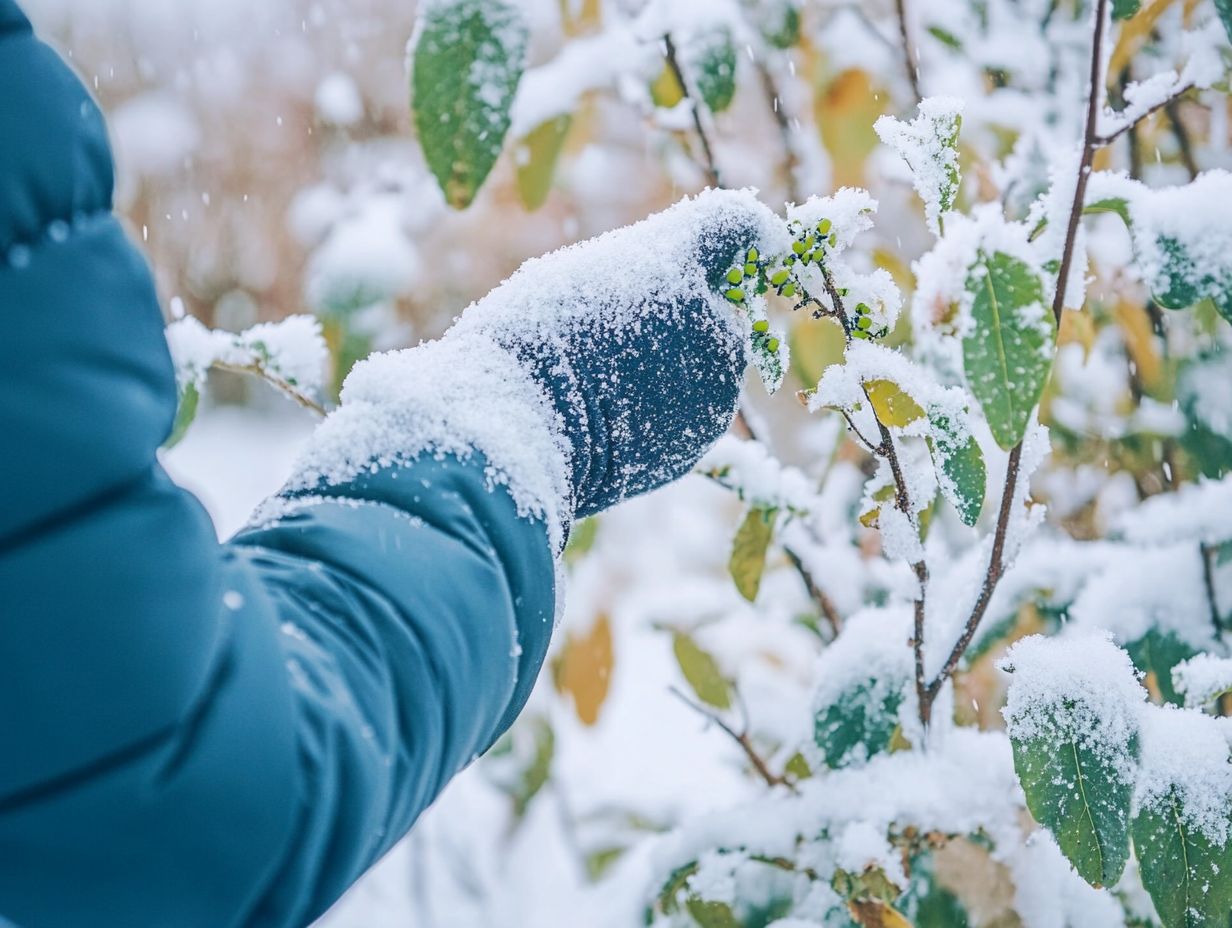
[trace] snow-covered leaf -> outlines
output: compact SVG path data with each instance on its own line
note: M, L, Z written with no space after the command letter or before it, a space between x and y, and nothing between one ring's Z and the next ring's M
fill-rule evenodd
M519 144L515 153L517 160L517 183L520 196L525 207L533 212L544 204L550 191L555 170L572 122L572 115L565 114L549 119L531 131Z
M841 692L833 702L817 707L814 722L814 739L825 765L833 769L864 762L889 748L898 724L898 710L903 698L902 688L893 681L870 677L856 682Z
M467 207L495 164L510 124L510 110L524 67L529 32L517 7L502 0L433 0L424 6L414 40L411 69L412 106L415 125L426 161L451 206L460 209Z
M1171 632L1153 628L1137 640L1126 644L1126 649L1137 668L1147 676L1148 681L1154 681L1163 700L1174 705L1180 705L1184 702L1173 683L1173 670L1179 664L1191 658L1197 653L1194 648Z
M982 509L986 490L986 468L982 451L978 443L970 433L957 430L950 416L941 411L930 414L930 434L928 444L933 463L939 475L938 485L942 493L954 507L964 524L972 526L977 522Z
M888 427L901 428L925 417L924 409L906 392L898 384L886 379L876 379L864 383L868 398L879 421Z
M1221 845L1185 819L1180 791L1173 787L1169 792L1138 812L1132 826L1134 846L1143 885L1150 895L1164 928L1226 928L1232 908L1232 841L1227 840ZM1232 821L1232 806L1227 813Z
M686 910L695 923L700 928L741 928L742 923L737 919L730 905L724 902L704 900L697 896L690 896L686 902Z
M700 647L692 636L678 630L673 632L673 652L684 676L692 690L701 701L718 709L728 709L731 705L731 685L722 673L713 655Z
M953 208L961 180L957 147L963 102L955 98L928 97L919 104L919 115L913 121L905 123L891 116L883 116L876 121L875 130L882 141L902 157L911 170L916 191L924 203L926 220L930 229L936 234L941 234L944 214Z
M729 571L738 590L744 598L751 602L755 600L759 590L769 544L772 538L778 513L776 509L754 507L748 511L735 536L729 561Z
M737 55L730 28L725 25L716 25L715 27L700 31L690 38L684 52L686 73L690 75L707 108L714 113L722 112L730 106L734 98Z
M973 299L971 309L973 326L963 337L964 366L969 386L980 404L996 442L1007 451L1021 441L1047 381L1051 367L1056 324L1046 303L1040 278L1025 262L999 251L989 255L983 253L968 275L966 287Z

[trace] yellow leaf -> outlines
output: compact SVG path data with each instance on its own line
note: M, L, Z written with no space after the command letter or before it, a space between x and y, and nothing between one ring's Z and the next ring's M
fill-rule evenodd
M1123 301L1115 305L1114 314L1123 334L1127 351L1135 365L1143 386L1149 391L1158 388L1163 377L1163 365L1151 320L1144 307L1135 303Z
M1088 359L1095 339L1095 330L1093 316L1089 311L1074 311L1070 310L1063 313L1058 334L1058 347L1073 343L1082 345L1084 360Z
M580 637L568 636L555 671L555 680L558 690L572 696L579 719L584 725L590 726L595 724L608 693L613 662L613 652L610 622L607 614L600 614L587 634Z
M1158 21L1166 10L1174 4L1175 0L1146 0L1137 14L1122 25L1119 36L1110 59L1108 74L1119 75L1130 61L1149 39Z
M824 371L830 365L844 362L846 340L841 327L834 319L816 319L805 315L792 329L790 335L790 364L797 377L807 387L815 387Z
M848 907L856 923L864 928L912 928L911 923L890 904L875 899L857 899L849 902Z
M601 0L560 0L562 27L565 35L573 37L583 33L594 31L601 23Z
M925 412L914 399L893 382L885 379L867 381L864 385L878 420L888 427L904 427L925 416Z
M656 106L669 109L675 106L684 99L685 93L671 68L665 64L660 74L650 85L650 91L652 100Z
M886 111L888 96L874 85L869 73L854 67L840 73L815 95L815 114L824 146L829 154L833 165L832 186L865 186L865 162L879 142L873 127L876 119Z
M739 592L750 602L755 601L760 585L767 553L777 515L776 509L750 508L735 537L729 561L729 571Z
M554 172L572 122L572 115L564 114L545 121L525 136L517 147L517 184L520 196L526 208L531 211L538 209L546 200L551 188Z
M714 657L708 652L702 649L690 635L680 631L673 631L673 651L682 672L693 691L701 701L718 709L728 709L731 705L731 695L730 684L722 674Z

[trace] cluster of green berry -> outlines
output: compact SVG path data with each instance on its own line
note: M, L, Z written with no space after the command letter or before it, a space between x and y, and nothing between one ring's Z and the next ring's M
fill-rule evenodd
M858 302L855 308L855 317L851 331L851 337L863 340L884 338L888 333L888 327L882 326L874 330L871 315L871 309L866 302Z
M725 280L730 286L724 291L724 295L730 302L745 307L748 293L763 294L772 285L778 287L786 280L787 271L781 271L768 278L764 264L756 247L750 247L746 253L744 263L733 267L726 273ZM778 350L779 338L768 336L769 322L763 318L753 322L753 330L755 343L764 340L764 347L772 353Z

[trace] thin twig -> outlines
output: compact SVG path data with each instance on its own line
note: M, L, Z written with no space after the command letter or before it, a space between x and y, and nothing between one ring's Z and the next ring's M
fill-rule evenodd
M736 731L716 713L692 700L674 686L670 686L669 691L688 706L716 725L739 745L755 770L769 786L785 786L795 793L796 787L789 780L771 771L763 758L758 754L749 737L747 731L742 733Z
M842 620L837 608L830 597L816 582L812 573L803 562L799 555L791 546L783 544L783 550L805 585L810 595L817 604L836 638L842 627Z
M1191 180L1196 179L1200 171L1194 154L1193 147L1188 130L1180 116L1179 105L1180 100L1175 97L1165 101L1163 109L1177 143L1179 152Z
M328 414L326 409L319 403L300 391L292 384L272 372L262 364L255 361L249 364L233 364L221 361L214 361L213 367L222 370L253 375L267 382L303 407L323 417Z
M784 152L783 167L787 200L793 203L799 202L801 193L798 186L797 173L799 161L793 140L791 122L783 109L781 95L773 75L764 61L757 61L756 67L768 105L771 110L778 128Z
M676 47L669 32L663 38L665 59L668 66L679 85L685 100L689 101L695 129L701 144L705 160L704 167L710 186L718 188L722 186L713 148L704 125L701 112L702 108L702 101L690 91L690 86L678 58Z
M1214 547L1202 541L1199 547L1202 564L1205 590L1211 617L1217 634L1223 632L1223 623L1218 603L1214 580L1214 569L1217 552Z
M897 18L900 35L901 53L903 57L908 78L916 103L920 103L922 99L921 88L920 90L918 68L913 55L913 46L910 39L907 17L906 0L895 0Z
M921 722L927 726L931 717L932 705L945 683L953 673L975 634L1005 569L1005 551L1009 525L1014 509L1021 466L1022 441L1011 450L1007 463L1005 483L988 566L980 593L962 632L939 672L927 686L925 696L919 707ZM1089 77L1089 94L1079 171L1062 253L1052 308L1055 319L1059 326L1087 186L1095 151L1104 143L1095 131L1101 102L1102 76L1102 52L1107 16L1108 0L1097 0Z
M1092 126L1088 126L1093 146L1097 149L1109 145L1126 132L1160 110L1166 110L1174 105L1187 93L1195 87L1191 82L1180 87L1165 99L1151 106L1136 117L1120 126L1115 130L1105 135L1099 135L1095 133Z
M870 453L875 455L879 454L879 447L865 437L857 426L849 413L845 409L839 408L840 412L846 420L850 429L853 433Z

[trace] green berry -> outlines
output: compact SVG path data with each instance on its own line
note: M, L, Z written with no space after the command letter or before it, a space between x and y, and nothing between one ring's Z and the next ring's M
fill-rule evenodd
M815 236L809 234L805 239L803 243L806 250L813 248L816 242Z
M727 290L724 294L728 300L739 303L743 301L745 297L745 293L743 289L739 288L732 288Z
M767 349L772 353L777 351L780 344L779 338L771 337L766 344Z
M792 251L797 255L803 254L807 249L806 245L800 241L796 241L792 243Z
M740 284L743 279L743 274L740 268L733 268L727 273L726 278L727 281L732 284Z
M832 233L829 237L828 241L831 246L836 245L837 238L836 233Z
M852 337L864 340L866 340L869 338L869 334L865 331L857 328L851 332Z
M794 265L797 260L797 256L794 254L786 256L785 262L789 267Z
M770 279L771 284L775 286L780 286L786 283L789 277L789 271L785 270L780 270L773 275Z
M801 256L801 260L806 266L810 263L814 257L814 252L806 252Z
M768 321L763 319L755 322L752 327L754 332L763 333L768 331L769 325Z
M757 264L753 262L749 262L744 265L743 272L745 276L751 277L757 274L758 269Z
M859 314L864 315L868 314L870 312L870 308L865 302L861 302L857 304L856 309Z
M796 291L796 283L788 283L780 291L782 296L787 297L791 297L795 295Z
M856 323L857 327L861 330L868 330L871 326L871 319L867 316L861 316Z
M832 225L831 221L827 218L823 218L818 225L817 229L819 234L823 237L830 233Z
M759 257L759 253L755 247L749 247L746 258L747 262L756 262Z
M840 296L844 297L848 296L849 292L849 288L841 288L839 291Z

